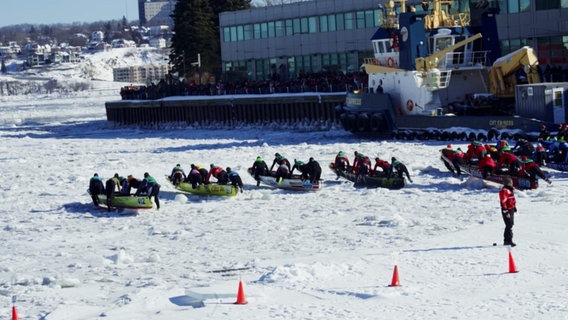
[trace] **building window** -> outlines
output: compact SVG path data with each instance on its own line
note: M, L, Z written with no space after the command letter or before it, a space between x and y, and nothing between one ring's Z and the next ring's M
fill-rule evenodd
M372 10L366 10L365 13L365 27L368 28L374 27L377 19L375 19L374 11Z
M508 0L508 13L518 13L519 11L519 4L518 0Z
M284 34L284 30L283 21L276 21L274 25L275 27L275 33L276 37L282 37Z
M237 33L237 41L243 41L244 39L244 26L240 25L241 26L237 26L236 35Z
M535 1L535 10L542 10L559 9L561 1L559 0L549 0L547 1Z
M260 24L256 23L253 26L254 34L253 38L256 39L261 39L261 29Z
M246 40L244 41L251 40L251 25L247 25L249 24L243 26L243 30L244 38L242 39Z
M328 32L328 17L326 16L321 16L320 19L320 32Z
M295 18L294 20L293 18L293 34L300 34L301 32L301 27L300 20L299 18Z
M268 38L274 38L275 36L275 23L273 22L269 22L267 23L268 31Z
M317 31L317 18L315 17L309 17L308 20L308 32L311 33L316 33Z
M530 12L530 0L520 0L519 3L520 12Z
M268 38L268 24L266 23L262 23L261 26L261 38L264 39Z
M225 42L229 42L231 41L230 36L230 29L229 27L225 27L224 29L223 27L223 41Z
M293 21L291 20L285 20L285 32L286 36L292 36L294 34Z
M345 30L345 15L342 13L338 13L335 17L335 19L338 32L339 31Z
M356 12L356 27L357 29L361 29L365 28L365 12L363 11L360 11Z
M345 30L352 30L354 26L354 14L352 13L345 13L344 18L345 18L344 23L345 21Z
M300 19L301 23L301 29L300 33L305 34L309 33L309 22L308 18L302 18Z
M330 15L328 16L329 20L329 31L333 32L337 30L336 23L336 16L334 15Z

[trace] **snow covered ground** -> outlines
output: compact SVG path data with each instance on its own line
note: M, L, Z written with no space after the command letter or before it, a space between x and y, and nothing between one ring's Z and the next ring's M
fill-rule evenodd
M508 247L501 247L503 228L498 201L498 186L451 176L440 161L438 151L448 142L378 141L359 139L341 130L310 132L244 129L232 130L206 130L171 128L153 130L135 127L116 127L106 122L104 101L120 99L118 89L59 95L0 97L0 244L0 319L9 319L14 295L20 319L311 319L568 319L567 237L565 232L568 174L550 170L552 185L543 183L538 190L516 191L519 211L514 229L516 246L511 253L519 273L509 273ZM94 208L86 191L89 179L95 172L107 179L115 173L140 177L147 171L162 183L161 210L110 212ZM326 166L340 149L351 154L355 151L388 159L394 156L409 166L414 183L395 191L384 189L355 189L348 181L338 180ZM300 193L257 187L246 171L259 154L270 162L275 152L304 161L313 156L323 167L324 188L318 193ZM229 166L240 173L245 183L245 193L231 198L209 198L178 194L163 178L176 163ZM187 290L210 296L201 307L186 295ZM243 283L247 305L235 305L239 280ZM397 265L401 286L389 288Z

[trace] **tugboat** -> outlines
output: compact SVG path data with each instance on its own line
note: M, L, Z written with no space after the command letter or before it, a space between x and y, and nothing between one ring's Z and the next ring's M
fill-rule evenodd
M515 85L522 83L540 83L538 72L538 60L532 48L524 47L501 58L496 20L500 8L491 6L495 1L478 1L465 8L451 8L453 1L435 0L421 2L421 12L406 4L405 0L388 0L382 10L382 23L371 39L374 57L365 59L364 67L368 77L368 89L347 94L345 105L337 107L337 114L344 128L356 134L419 137L440 139L457 137L456 127L471 128L469 134L461 132L465 139L496 136L501 129L516 129L522 132L538 131L542 121L513 116ZM519 73L524 73L521 81L518 77Z

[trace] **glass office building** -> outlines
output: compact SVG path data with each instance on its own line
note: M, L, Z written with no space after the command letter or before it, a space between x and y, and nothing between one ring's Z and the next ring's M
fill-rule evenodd
M281 5L261 7L232 12L225 12L220 15L222 70L228 80L267 80L276 76L280 79L295 79L302 73L335 71L348 72L359 70L365 58L372 56L371 37L382 22L382 5L386 0L314 0ZM455 0L451 10L463 11L470 6L470 2L474 4L485 2L492 6L500 8L501 12L497 17L498 29L503 54L513 51L523 46L528 45L536 49L541 64L568 65L568 0ZM419 5L414 7L417 13L424 9Z

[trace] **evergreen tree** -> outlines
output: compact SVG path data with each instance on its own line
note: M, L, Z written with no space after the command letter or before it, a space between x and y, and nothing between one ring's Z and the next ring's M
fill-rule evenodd
M171 16L174 23L174 35L172 38L172 42L170 54L170 62L174 72L178 72L183 75L192 72L198 72L197 67L191 64L197 62L197 55L201 54L201 63L202 71L213 73L217 73L220 69L221 64L219 19L218 17L220 12L239 10L249 8L251 0L179 0L176 4L173 12Z

